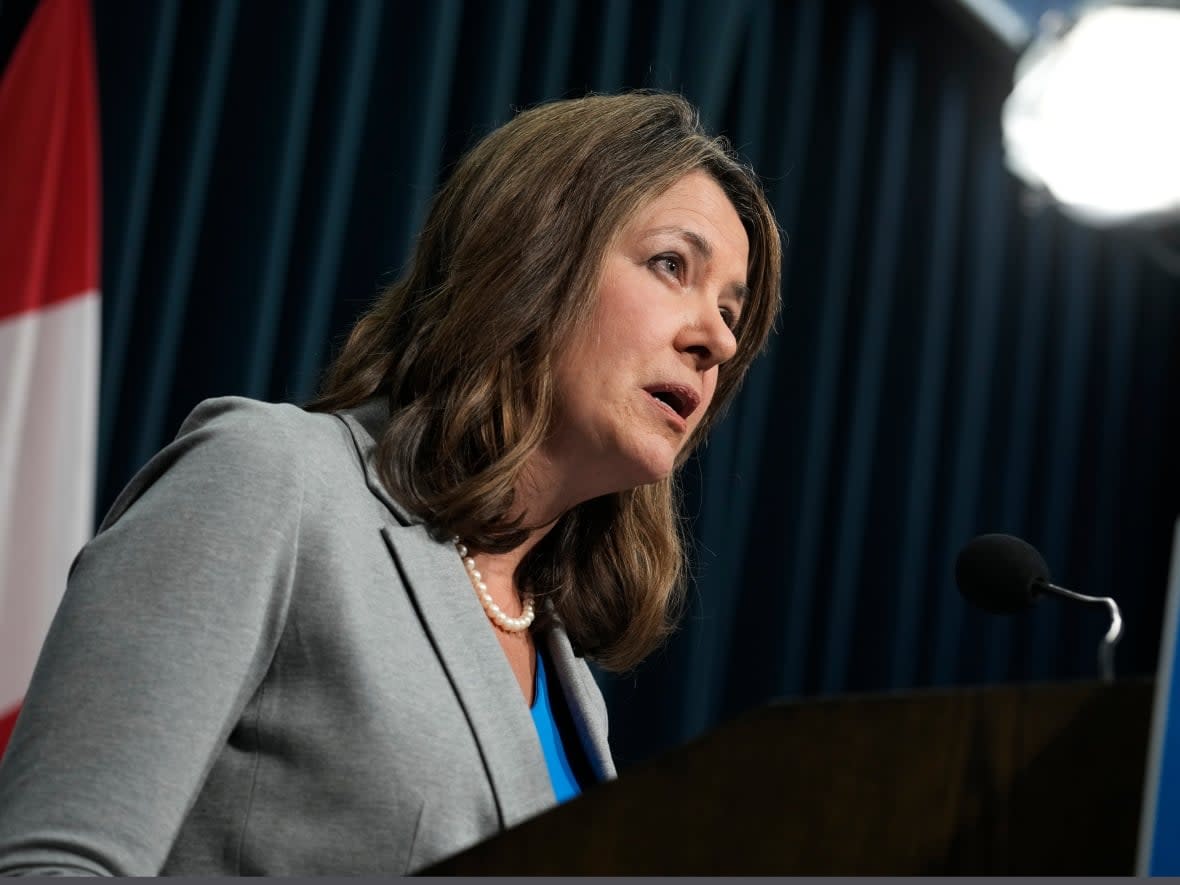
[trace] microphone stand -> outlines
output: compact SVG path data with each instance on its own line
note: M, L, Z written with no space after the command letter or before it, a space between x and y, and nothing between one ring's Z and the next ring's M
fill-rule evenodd
M1039 578L1034 582L1039 590L1088 604L1103 606L1107 608L1111 618L1111 624L1099 647L1098 654L1099 669L1103 682L1111 684L1114 680L1114 650L1122 635L1123 624L1119 607L1113 598L1088 596L1050 583Z

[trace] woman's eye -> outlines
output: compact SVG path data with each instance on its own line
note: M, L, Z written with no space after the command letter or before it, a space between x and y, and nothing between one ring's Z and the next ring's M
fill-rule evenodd
M736 330L739 318L737 314L732 310L723 306L720 310L723 320L728 328L732 331Z
M659 255L651 261L658 269L675 277L679 278L683 268L682 260L677 255Z

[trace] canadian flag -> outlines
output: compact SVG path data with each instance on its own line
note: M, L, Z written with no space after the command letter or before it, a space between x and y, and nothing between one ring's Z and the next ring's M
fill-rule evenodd
M90 0L40 0L0 80L0 753L6 745L44 637L62 594L71 560L92 533L99 359L99 153Z

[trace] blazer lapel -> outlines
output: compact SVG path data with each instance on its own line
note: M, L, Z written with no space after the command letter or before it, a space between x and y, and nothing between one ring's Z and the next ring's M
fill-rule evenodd
M564 628L555 625L545 636L549 654L575 723L582 744L595 771L602 780L616 778L616 772L608 742L606 705L587 665L575 656Z
M374 442L388 412L380 402L372 401L359 408L338 414L350 430L362 459L369 487L396 517L398 525L387 524L381 530L403 583L464 710L478 746L496 801L502 826L509 827L552 806L554 795L532 718L511 669L494 635L455 548L448 542L439 542L384 489L372 462Z
M503 826L508 827L551 806L555 798L531 715L503 652L470 585L470 581L454 548L431 539L422 525L382 529L403 580L470 723L495 794Z
M375 396L356 408L334 413L344 424L350 433L361 463L366 483L371 492L388 508L402 525L408 526L418 521L389 493L378 475L374 460L377 439L382 435L389 414L387 405Z

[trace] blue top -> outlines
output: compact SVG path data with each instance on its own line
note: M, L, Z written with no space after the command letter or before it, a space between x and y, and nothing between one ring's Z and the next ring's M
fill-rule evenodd
M536 657L536 672L535 695L531 713L538 734L557 801L560 803L580 795L580 788L576 779L551 707L543 656L539 652Z

